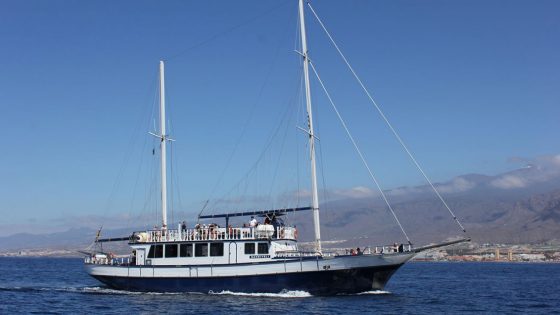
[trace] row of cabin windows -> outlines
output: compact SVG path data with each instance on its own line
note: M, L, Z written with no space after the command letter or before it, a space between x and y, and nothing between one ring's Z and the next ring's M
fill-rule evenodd
M269 252L268 243L257 243L257 254L268 254ZM245 243L244 253L248 255L255 254L255 243Z
M156 245L152 245L148 254L148 258L163 258L165 253L165 258L188 257L193 257L193 246L194 244L194 257L206 257L208 256L215 257L224 255L224 243L200 243L190 244L176 244ZM268 243L245 243L244 252L246 255L259 254L269 254L269 248Z
M148 258L164 258L164 247L165 249L165 258L188 257L193 257L193 245L194 245L194 257L205 257L210 256L215 257L224 255L224 243L196 243L196 244L176 244L156 245L152 245L148 254Z

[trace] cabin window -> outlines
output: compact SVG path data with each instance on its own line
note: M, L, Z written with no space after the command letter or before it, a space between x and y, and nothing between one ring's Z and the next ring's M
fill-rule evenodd
M268 248L268 243L258 243L258 254L267 254L269 253Z
M224 244L222 243L211 243L210 246L210 256L223 256L224 254Z
M162 258L163 256L163 245L152 245L148 254L148 258Z
M181 244L180 247L180 257L192 257L193 255L193 253L192 244Z
M177 244L167 244L169 245L165 245L165 257L168 258L173 258L178 256L177 248Z
M198 243L196 244L195 245L195 256L198 257L204 257L208 256L208 243Z
M255 243L245 243L244 251L246 255L250 255L255 254Z

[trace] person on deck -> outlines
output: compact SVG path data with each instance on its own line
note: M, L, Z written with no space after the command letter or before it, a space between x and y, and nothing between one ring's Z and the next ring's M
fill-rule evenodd
M258 224L257 220L253 217L255 216L251 216L250 227L253 228L257 226Z
M228 238L230 239L234 237L234 230L231 224L229 224L227 229L228 233L226 234L228 234Z

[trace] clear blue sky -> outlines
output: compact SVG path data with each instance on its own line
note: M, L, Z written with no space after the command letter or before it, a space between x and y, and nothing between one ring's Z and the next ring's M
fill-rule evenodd
M307 178L294 180L294 174L305 176L305 147L296 150L293 143L303 144L304 136L294 127L299 120L288 109L299 85L299 60L294 50L298 1L53 1L2 1L0 13L0 104L3 132L0 160L0 228L5 231L38 229L80 222L89 216L110 216L134 213L133 208L143 208L148 177L136 173L149 173L153 140L147 136L156 86L158 60L166 59L168 98L177 174L174 199L180 194L184 211L198 210L206 198L242 194L255 196L282 193L308 186ZM440 182L465 173L495 174L521 166L507 161L515 157L528 158L559 153L560 83L560 3L556 1L320 1L312 2L361 77L431 177ZM360 90L313 19L307 15L310 54L385 189L423 183ZM327 188L333 190L372 185L317 84L312 85ZM272 143L279 148L269 151L247 181L226 194L246 173L280 123L280 134ZM217 186L219 177L233 151L231 162ZM304 161L297 167L289 167L299 156ZM281 123L282 114L288 110L290 119ZM265 178L277 180L270 188Z

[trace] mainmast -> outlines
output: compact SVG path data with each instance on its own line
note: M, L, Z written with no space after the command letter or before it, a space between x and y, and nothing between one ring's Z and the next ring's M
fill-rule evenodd
M308 118L308 129L310 153L311 175L312 204L315 240L315 249L318 253L322 253L321 244L320 231L319 208L316 173L315 150L315 138L313 126L312 111L309 77L309 69L308 71L309 61L307 47L304 14L304 5L303 0L299 0L299 7L300 25L302 48L303 64L305 87L306 103Z
M165 103L165 91L164 68L164 62L160 60L160 134L159 136L161 140L161 194L162 216L162 228L167 228L167 198L166 175L167 174L166 167L166 144L167 140L166 131Z

